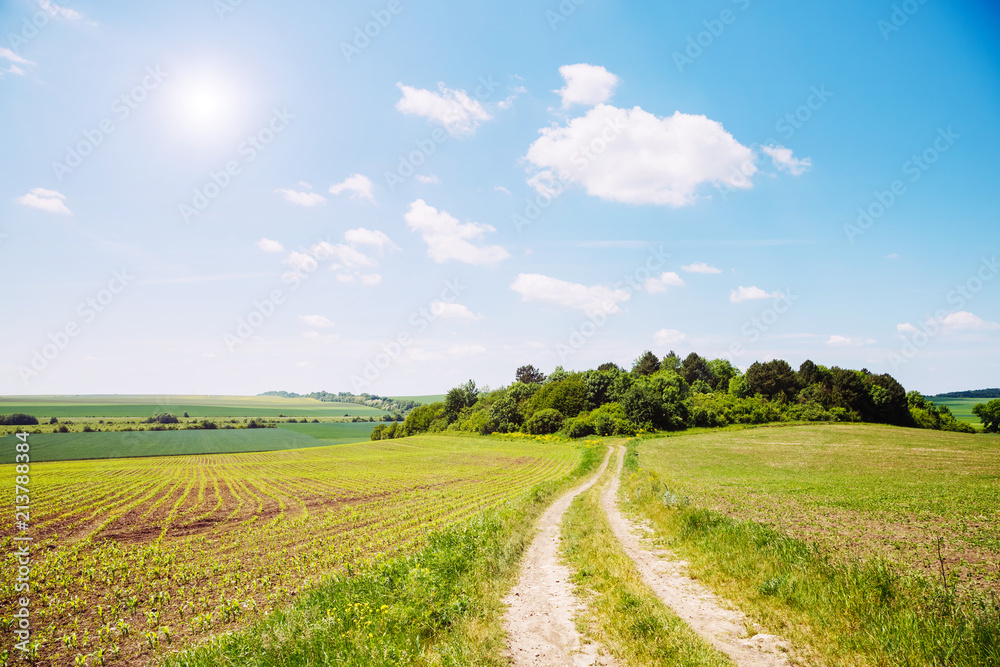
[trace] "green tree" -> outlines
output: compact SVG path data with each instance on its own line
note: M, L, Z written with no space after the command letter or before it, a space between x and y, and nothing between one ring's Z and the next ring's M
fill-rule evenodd
M574 417L588 408L588 388L579 374L569 374L563 379L555 382L551 381L542 386L530 401L530 409L532 413L544 409L554 409L567 417Z
M728 360L719 358L709 361L708 364L715 379L713 389L717 391L728 391L730 380L741 375L741 371Z
M534 414L524 425L524 431L530 434L537 435L541 435L554 433L562 427L564 421L564 417L559 411L552 409L543 409Z
M798 388L796 374L787 362L778 358L764 363L756 362L750 366L744 376L746 393L750 396L758 394L765 398L772 400L788 400L794 396Z
M660 365L660 369L679 373L682 366L682 362L678 355L671 349L663 359Z
M467 383L451 389L446 396L444 414L449 424L454 422L458 417L463 409L470 407L475 404L479 394L474 381L470 379Z
M660 369L660 360L652 351L646 350L633 362L632 375L645 376L651 375Z
M497 431L504 433L516 431L522 424L524 420L518 401L513 393L508 390L495 400L489 411L489 417L492 427Z
M621 404L629 420L638 425L648 428L671 430L683 429L686 425L688 411L685 402L689 395L689 389L686 382L678 374L671 372L659 372L654 375L639 377L625 393Z
M973 413L980 418L985 432L992 433L1000 432L1000 399L996 399L983 404L978 404L973 407Z
M707 360L700 356L696 353L692 352L683 361L679 373L689 385L694 385L695 382L700 381L704 383L710 387L714 387L716 379Z
M542 372L529 363L518 368L515 375L516 382L528 384L540 384L544 382L546 377Z

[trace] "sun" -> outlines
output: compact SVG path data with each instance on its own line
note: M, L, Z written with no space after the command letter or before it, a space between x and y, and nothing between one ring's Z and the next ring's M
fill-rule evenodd
M203 70L180 72L173 83L169 116L175 137L183 143L194 141L201 145L211 145L219 141L227 141L234 130L242 127L247 106L246 96L237 78L221 71Z

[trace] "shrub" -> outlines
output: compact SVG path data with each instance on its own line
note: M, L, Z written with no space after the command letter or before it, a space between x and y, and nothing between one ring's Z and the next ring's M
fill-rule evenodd
M594 426L597 435L606 436L614 435L623 436L634 436L638 430L634 423L629 420L620 404L616 402L611 402L603 405L589 414L590 419Z
M36 417L22 413L13 413L9 415L0 415L0 425L12 425L16 426L27 425L38 425L39 423Z
M596 432L595 426L588 415L585 413L577 417L566 420L563 427L563 431L571 438L580 438L594 435Z
M557 432L562 426L564 419L563 415L558 410L547 408L538 411L524 424L524 432L534 435L543 435Z

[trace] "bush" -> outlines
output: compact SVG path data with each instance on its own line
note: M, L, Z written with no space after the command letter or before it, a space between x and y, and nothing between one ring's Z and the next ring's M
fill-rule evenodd
M38 425L39 423L36 417L22 413L13 413L9 415L0 415L0 425L12 425L16 426L29 425Z
M547 408L538 411L524 424L524 432L534 435L541 435L556 433L563 425L564 417L558 410Z
M562 431L571 438L580 438L590 436L596 433L595 425L586 413L577 417L566 420Z
M620 404L616 402L610 402L591 412L589 417L594 426L597 435L606 436L616 435L621 436L634 436L638 430L634 423L629 420Z

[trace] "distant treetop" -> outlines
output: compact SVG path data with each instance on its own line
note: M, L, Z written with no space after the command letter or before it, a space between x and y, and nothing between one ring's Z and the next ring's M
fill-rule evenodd
M929 397L932 400L937 399L974 398L972 399L987 398L1000 398L1000 388L988 388L985 389L961 391L944 393Z

